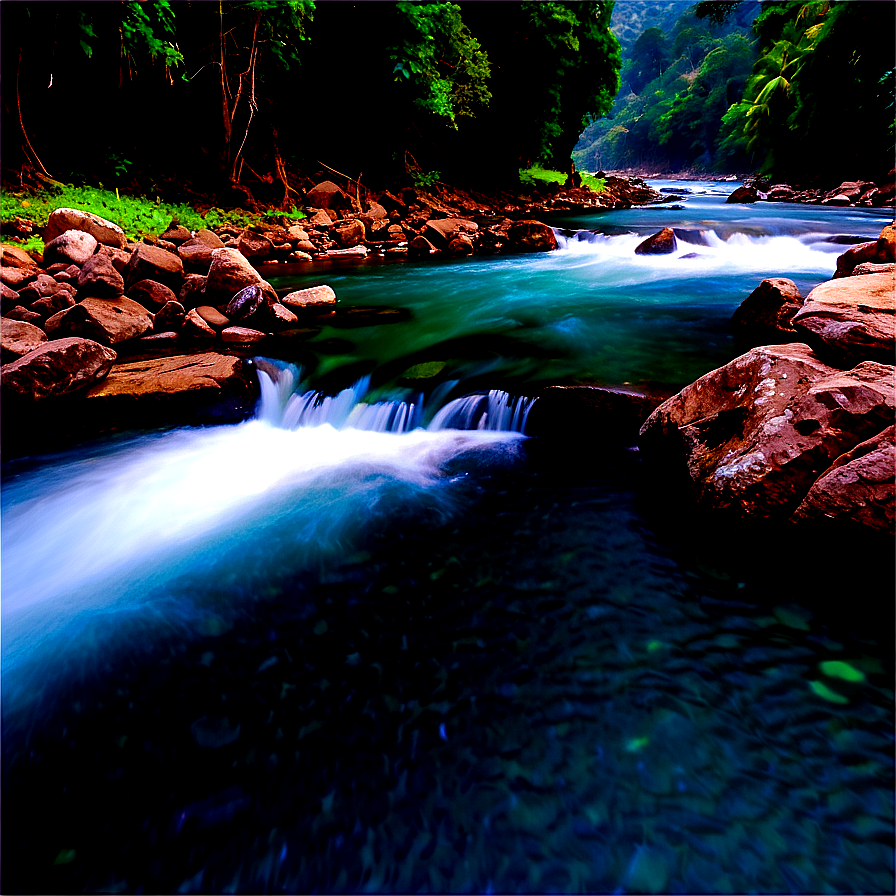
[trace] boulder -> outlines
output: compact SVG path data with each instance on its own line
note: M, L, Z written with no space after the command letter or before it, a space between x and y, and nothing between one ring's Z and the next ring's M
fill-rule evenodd
M842 194L831 196L822 200L821 205L843 206L848 206L852 204L852 200L848 195Z
M894 340L896 336L896 277L891 273L874 273L856 277L848 277L822 283L810 292L802 307L792 319L793 325L818 352L840 362L845 361L855 362L864 359L878 360L884 363L892 363L894 358Z
M56 314L75 305L75 299L73 295L67 291L60 290L50 295L31 302L29 306L30 310L40 315L42 319L46 320Z
M2 313L6 319L23 321L37 326L41 326L45 318L43 315L28 309L21 305L16 305L9 310Z
M7 307L11 308L21 304L19 293L4 283L0 282L0 302L2 302L2 309L5 311Z
M474 245L472 240L465 234L459 234L452 239L447 248L448 254L454 257L462 257L472 254L474 250Z
M205 293L207 282L207 276L196 274L187 274L176 299L186 308L192 308L199 304L207 304Z
M0 352L4 363L15 360L38 348L47 341L47 335L42 329L30 323L4 317L0 322Z
M309 235L303 227L298 225L291 225L287 231L288 237L291 241L300 242L308 241Z
M68 394L94 384L108 374L117 356L115 351L92 340L74 337L49 341L13 362L0 368L0 388L5 399L36 401L50 397Z
M192 239L213 249L224 248L224 244L220 237L215 233L207 229L201 229L196 231Z
M794 197L795 193L794 189L790 185L784 184L775 184L770 186L766 194L766 198L770 201L789 201Z
M184 226L172 223L166 231L160 235L160 240L164 240L178 245L191 239L193 234Z
M877 249L878 263L891 263L896 262L896 225L890 225L886 226L882 229L877 241Z
M851 272L851 276L860 276L875 273L893 274L896 270L896 264L892 263L888 263L878 264L865 262L857 265Z
M18 267L6 266L0 267L0 281L13 289L18 289L34 278L39 275L41 270L33 264L28 267Z
M344 191L336 184L331 181L324 181L311 188L305 198L306 207L313 207L319 209L352 210L355 203L351 196Z
M91 295L99 297L114 297L124 294L124 278L114 266L111 258L97 253L88 259L81 270L77 280L78 290L85 290Z
M334 226L330 234L333 239L343 248L351 248L357 246L362 243L365 237L365 229L362 222L356 219L352 219L341 222Z
M259 342L265 338L267 334L265 332L250 328L235 326L224 328L221 333L222 341L226 343L241 344L253 344Z
M260 274L236 248L224 247L213 251L205 292L213 301L204 304L212 304L220 302L229 302L232 297L246 287L265 283Z
M81 266L93 255L98 245L97 241L91 234L76 230L68 230L46 243L43 255L45 264L57 262L73 263Z
M113 345L142 335L152 329L152 316L143 306L125 296L109 299L89 297L49 318L46 323L46 332L59 336L80 336L107 345Z
M655 234L642 241L635 249L635 255L641 255L670 254L677 250L678 244L674 233L672 229L667 227Z
M411 255L418 256L427 256L435 254L439 251L435 245L422 235L416 235L408 244L408 251Z
M641 429L639 443L644 456L657 462L686 470L699 502L716 509L728 509L739 515L761 517L790 516L813 484L837 457L891 424L894 412L894 367L866 360L847 372L821 362L806 344L792 344L758 347L700 378L654 410Z
M132 252L125 249L120 249L101 244L98 248L96 254L108 257L111 261L115 269L123 276L131 257Z
M557 242L552 228L542 222L531 219L527 219L513 222L508 229L509 247L515 251L550 251L557 248Z
M145 279L132 284L128 290L128 296L150 310L160 308L169 302L177 301L177 295L167 286L157 281L149 279Z
M300 309L318 308L336 305L337 301L335 291L329 285L321 285L291 292L279 300L282 304L293 310Z
M183 324L186 313L183 305L176 301L167 301L155 315L153 321L153 331L156 333L167 331L178 331Z
M838 257L834 279L851 276L853 269L858 265L864 263L878 263L882 260L878 257L877 241L867 241L853 246Z
M125 272L125 280L128 285L147 279L162 283L168 286L173 290L179 289L184 278L184 270L183 263L179 255L162 248L145 243L139 243L132 254Z
M308 227L324 230L329 230L333 225L333 218L330 217L324 209L315 209L307 208L309 215L305 222Z
M214 328L200 316L195 308L187 312L183 321L182 326L181 333L184 337L196 339L214 339L217 334Z
M733 329L761 342L795 342L799 337L791 322L794 315L802 306L803 301L795 282L786 278L769 278L762 281L735 311L731 321Z
M196 313L212 327L219 329L230 325L230 320L213 306L202 305L195 308Z
M246 230L240 235L237 248L246 259L250 259L254 258L263 259L267 258L273 254L273 245L270 239L264 236Z
M272 325L276 328L290 327L297 322L298 318L296 314L280 302L275 302L270 309L270 316Z
M50 242L65 231L74 230L82 231L94 237L97 242L118 248L124 248L126 244L125 234L119 226L94 214L70 208L57 208L49 217L48 224L44 230L43 237L45 242Z
M894 510L896 487L894 472L896 468L896 446L893 441L896 427L892 426L856 446L836 459L832 464L814 483L792 516L794 522L818 519L842 520L892 533L894 529Z
M5 268L13 268L30 269L35 268L36 264L35 259L30 255L19 247L8 244L2 244L0 247L0 265Z
M264 288L265 284L252 284L244 288L232 297L226 308L225 315L228 322L235 321L246 321L250 319L256 319L272 308L277 299L276 294Z
M211 264L214 248L224 248L222 247L213 247L196 238L181 244L177 250L186 271L206 275Z
M461 234L472 234L477 232L479 228L475 222L462 218L443 218L441 219L432 219L427 221L422 235L440 250L446 250L453 239Z
M756 188L748 186L743 186L734 190L726 199L726 203L740 203L744 204L753 203L757 201L759 197Z
M48 274L41 273L27 284L18 290L20 300L22 304L30 305L37 300L54 294L60 291L61 284ZM66 292L71 288L66 283Z

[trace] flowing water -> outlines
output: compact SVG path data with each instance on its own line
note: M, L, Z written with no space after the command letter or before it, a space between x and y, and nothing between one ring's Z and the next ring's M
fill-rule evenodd
M239 425L134 433L4 464L2 534L2 892L706 892L893 893L893 558L877 542L822 544L777 527L723 530L646 481L636 453L576 443L574 420L563 438L524 437L532 394L546 383L578 380L673 390L740 352L726 325L737 304L766 276L790 276L805 290L830 276L845 244L876 236L888 216L877 211L775 205L725 206L729 184L658 184L694 191L663 206L556 220L562 249L550 254L439 263L366 264L289 271L273 281L281 290L328 281L345 309L380 308L320 329L258 369L262 396L257 416ZM673 256L634 256L639 240L668 224L683 239Z

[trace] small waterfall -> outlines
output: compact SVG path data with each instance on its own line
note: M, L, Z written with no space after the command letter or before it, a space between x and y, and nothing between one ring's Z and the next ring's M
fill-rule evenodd
M455 399L437 409L428 425L423 423L445 396L445 390L434 390L429 408L425 408L422 393L416 402L390 400L368 403L364 401L370 386L370 377L365 377L333 397L313 391L302 391L300 370L292 365L278 368L266 361L258 368L261 396L257 417L271 425L290 430L325 425L338 429L352 429L372 432L400 434L423 428L431 432L447 430L473 430L524 433L528 415L536 399L512 396L500 390L492 390L485 394L474 394Z

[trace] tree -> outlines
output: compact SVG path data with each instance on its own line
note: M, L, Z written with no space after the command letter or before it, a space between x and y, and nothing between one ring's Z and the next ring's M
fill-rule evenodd
M635 93L640 93L646 85L660 76L672 59L666 36L659 28L652 27L645 30L636 41L632 48L630 56L623 70L623 78Z

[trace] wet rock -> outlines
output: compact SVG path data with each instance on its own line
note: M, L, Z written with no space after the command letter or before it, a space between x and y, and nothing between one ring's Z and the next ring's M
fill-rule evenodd
M113 298L86 297L79 303L50 317L46 323L46 331L56 336L80 336L107 345L113 345L142 335L152 329L152 316L143 306L125 296Z
M221 333L222 342L237 344L253 344L259 342L265 338L267 334L265 332L246 327L232 326L224 329Z
M205 289L206 294L215 301L229 301L238 293L246 287L265 283L260 274L237 249L227 247L214 250Z
M551 251L557 248L556 238L552 228L542 222L532 219L527 219L511 223L508 229L509 248L515 251Z
M225 315L228 321L245 321L272 307L276 299L276 295L273 296L259 284L254 284L245 287L232 297L226 308Z
M768 341L790 342L798 340L799 337L791 322L793 317L802 306L803 300L795 283L787 278L768 278L759 285L736 310L732 318L732 327L746 336L755 339L760 343Z
M0 351L3 363L7 363L15 360L38 348L47 341L47 334L38 327L26 322L3 317L0 321Z
M671 228L663 228L662 230L641 242L635 249L635 255L669 254L677 250L677 240L673 231Z
M159 311L155 314L153 322L153 330L157 333L165 331L179 331L183 324L186 314L185 307L174 299L165 303Z
M50 214L43 236L45 242L51 241L64 232L70 230L82 231L91 235L99 243L119 248L124 248L126 244L125 234L119 226L92 213L70 208L59 208Z
M280 299L281 303L294 310L335 306L337 301L335 291L328 285L317 286L291 292Z
M369 254L369 250L364 244L340 249L331 249L326 252L327 257L345 258L346 257L365 257Z
M817 519L845 520L851 523L891 532L894 528L894 504L896 500L896 483L893 478L896 465L895 427L891 426L882 432L856 446L836 459L832 464L813 484L808 493L792 515L795 522Z
M734 190L726 199L726 203L738 203L747 204L756 202L759 197L756 188L748 186L743 186Z
M440 250L447 250L452 240L462 234L469 235L477 232L479 228L476 222L463 218L450 217L438 219L432 219L427 221L422 234L430 243Z
M124 278L114 266L111 259L104 255L98 254L88 258L81 270L77 280L78 290L85 290L91 295L99 297L113 297L122 295L124 291Z
M284 305L279 302L275 302L270 309L272 323L275 328L290 327L298 321L297 315L291 311Z
M838 257L836 271L833 278L849 277L856 266L863 263L878 263L882 260L878 257L877 241L869 241L853 246Z
M792 200L796 191L790 185L784 184L775 184L770 186L766 194L766 198L770 201L788 201Z
M219 329L229 326L230 322L229 318L212 306L202 305L195 308L197 314L212 327Z
M128 289L128 296L146 307L150 309L161 308L167 303L177 301L177 295L166 285L152 279L145 279L131 285Z
M451 240L447 248L448 254L454 257L461 257L471 255L474 251L474 245L472 240L464 234L460 234Z
M758 347L704 376L658 407L642 426L640 444L643 454L659 463L683 464L699 501L711 508L732 510L739 515L761 517L788 516L834 459L892 423L894 408L893 367L866 360L847 372L822 363L804 343L783 345Z
M896 333L896 279L892 273L875 273L857 277L848 277L825 282L813 289L800 310L793 318L793 325L817 351L839 361L849 360L853 363L866 358L888 363L893 362Z
M74 230L68 230L46 243L43 255L45 264L58 262L73 263L81 266L93 255L98 245L97 241L92 235L82 231Z
M215 339L217 334L214 328L202 318L194 307L185 316L181 329L181 333L185 338L202 339Z
M74 337L49 341L15 361L0 368L0 388L3 398L29 402L72 393L94 384L108 374L117 356L115 351L92 340Z
M125 272L125 280L127 285L147 279L162 283L168 286L173 290L179 289L184 278L183 262L179 256L162 248L144 243L139 243L132 254Z

